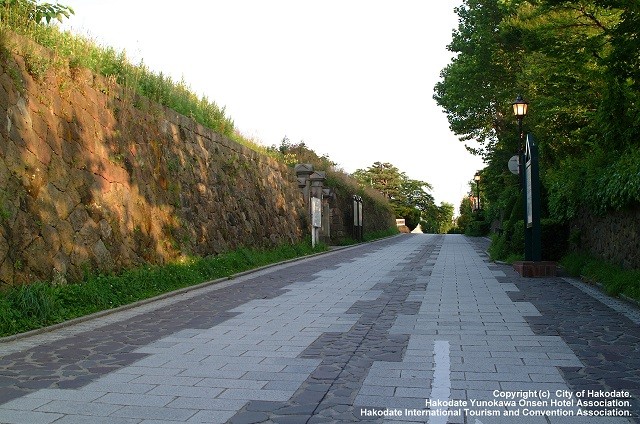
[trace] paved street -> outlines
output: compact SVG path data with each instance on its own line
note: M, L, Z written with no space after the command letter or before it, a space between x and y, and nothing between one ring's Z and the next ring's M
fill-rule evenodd
M399 236L271 268L93 320L27 338L0 343L0 423L110 423L321 423L325 422L534 423L640 423L640 314L637 308L607 297L579 282L566 278L522 279L509 266L490 263L484 253L488 241L456 235L411 235Z

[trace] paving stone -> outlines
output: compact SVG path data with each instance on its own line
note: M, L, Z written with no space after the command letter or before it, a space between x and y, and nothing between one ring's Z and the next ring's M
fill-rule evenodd
M123 407L119 405L111 405L92 402L84 402L64 400L53 400L33 410L43 412L60 413L70 415L101 416L107 416L117 411Z
M561 278L523 279L507 266L489 263L485 252L487 240L454 235L410 235L387 239L251 274L229 282L104 318L103 324L87 323L8 344L0 360L0 422L85 422L91 414L91 423L244 422L383 422L379 417L362 417L362 407L424 409L426 399L494 399L493 391L619 389L632 392L630 411L639 416L640 336L634 314L581 288L577 282ZM426 422L412 415L384 422ZM505 417L481 417L482 423L509 422ZM566 422L561 419L535 417L531 422ZM596 422L629 422L624 417ZM465 423L465 417L451 418L450 423Z
M61 414L19 410L3 409L0 414L3 424L49 424L64 416Z
M162 408L139 406L126 406L108 415L111 417L149 419L175 421L186 421L198 411L178 408L170 408L166 407Z

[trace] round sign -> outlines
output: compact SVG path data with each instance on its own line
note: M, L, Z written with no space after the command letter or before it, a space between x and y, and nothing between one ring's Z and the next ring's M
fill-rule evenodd
M519 159L517 155L513 155L509 160L508 163L508 167L511 173L518 175L519 173Z

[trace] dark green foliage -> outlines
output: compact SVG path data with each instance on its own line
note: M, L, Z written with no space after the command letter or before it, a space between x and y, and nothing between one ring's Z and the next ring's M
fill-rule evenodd
M421 213L418 209L404 206L406 207L395 207L396 212L396 216L401 217L405 219L405 225L412 231L415 229L420 221Z
M553 216L565 221L576 216L579 209L586 202L590 210L599 214L603 214L610 210L620 210L629 205L640 201L640 150L635 146L615 154L598 149L590 155L583 158L575 158L567 159L558 169L550 170L547 175L549 187L549 209Z
M502 233L494 239L493 255L498 258L520 253L521 230L514 223L513 205L522 210L517 177L509 174L506 165L509 157L516 154L520 146L516 123L510 104L518 93L530 102L529 113L524 120L524 131L534 133L539 144L542 191L542 217L566 223L585 208L599 215L640 202L640 68L640 38L637 33L640 22L640 3L636 1L570 0L515 1L465 0L457 10L460 20L448 49L457 55L441 73L442 79L435 87L435 99L447 114L452 129L464 141L477 140L479 144L471 150L484 156L488 166L482 171L482 199L488 222L502 222ZM543 245L553 246L547 257L557 257L563 249L559 240L547 239L543 236ZM470 226L471 218L462 216L458 226Z
M269 250L256 250L244 248L221 255L203 258L195 257L182 262L159 266L146 266L125 271L117 275L89 275L81 283L58 286L42 282L10 288L0 292L0 337L22 332L103 310L113 308L181 288L224 277L253 268L325 250L326 246L321 245L312 250L309 242L293 245L285 245Z
M492 235L492 243L489 249L490 257L494 260L505 260L510 256L514 255L524 257L524 245L525 233L523 220L513 220L509 219L505 224L501 233ZM569 245L569 230L568 225L549 219L541 219L541 226L542 260L558 261L567 252Z
M466 230L470 223L473 219L473 214L471 202L468 198L463 198L461 203L459 207L459 215L457 219L456 226L457 230L461 233L466 233Z
M465 234L469 236L475 237L479 237L488 235L490 230L490 222L486 218L486 216L483 210L477 210L473 211L467 224L465 228Z
M419 222L421 230L424 233L428 233L433 232L435 231L428 231L429 225L428 221L422 220Z
M422 216L426 223L422 226L423 232L442 234L446 234L453 225L454 207L452 204L443 201L439 206L434 204L432 205L424 211Z
M489 235L490 225L487 221L483 220L472 220L467 226L465 230L465 234L469 236L475 237L479 237Z

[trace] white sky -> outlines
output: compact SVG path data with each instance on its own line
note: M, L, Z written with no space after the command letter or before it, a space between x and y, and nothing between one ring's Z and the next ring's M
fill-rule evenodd
M285 135L294 143L303 141L318 154L326 154L347 172L368 167L376 161L392 163L411 178L430 182L437 204L444 201L454 204L456 211L475 172L483 167L481 159L470 155L449 129L446 117L432 98L434 86L452 55L445 49L458 22L453 9L462 0L207 0L61 0L62 4L71 6L76 13L63 25L102 44L124 51L134 64L142 60L152 70L186 81L194 91L223 106L239 131L265 145L278 145Z

